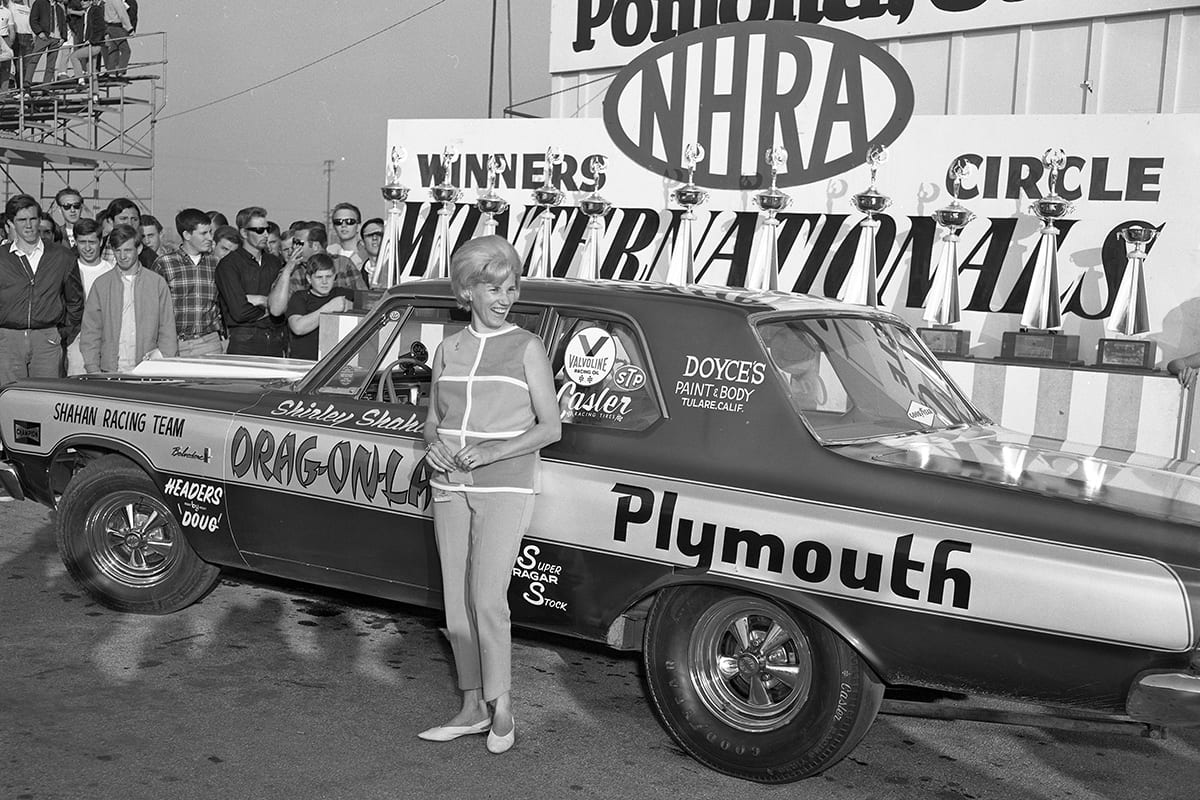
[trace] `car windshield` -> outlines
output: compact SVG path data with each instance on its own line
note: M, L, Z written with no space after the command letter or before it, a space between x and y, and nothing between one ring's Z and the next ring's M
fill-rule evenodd
M950 383L933 358L909 329L884 319L846 318L772 319L756 327L777 377L783 384L796 411L824 443L837 444L908 433L928 432L982 421Z

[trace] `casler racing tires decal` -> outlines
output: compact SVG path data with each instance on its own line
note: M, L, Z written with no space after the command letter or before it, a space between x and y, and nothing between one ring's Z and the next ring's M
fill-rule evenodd
M645 632L644 661L651 700L669 733L688 753L710 768L732 776L765 783L784 783L816 775L836 763L857 745L873 721L883 697L883 685L852 648L828 628L807 616L767 598L711 587L693 586L667 589L657 597Z
M122 456L108 455L93 461L71 478L58 505L56 539L59 553L71 577L86 592L103 605L119 611L148 614L167 614L187 607L205 595L218 582L219 569L201 560L188 544L173 513L167 508L157 487L144 471Z

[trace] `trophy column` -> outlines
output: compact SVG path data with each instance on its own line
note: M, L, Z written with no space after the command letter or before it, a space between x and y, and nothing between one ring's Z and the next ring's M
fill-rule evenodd
M1066 164L1066 154L1061 148L1051 148L1044 153L1042 161L1049 171L1049 194L1032 202L1029 210L1042 222L1038 256L1021 320L1022 330L1008 331L1002 335L1001 358L1023 361L1063 364L1078 364L1079 336L1062 334L1061 301L1058 282L1057 231L1054 222L1073 212L1073 204L1057 194L1058 174Z
M1154 242L1159 233L1158 229L1139 223L1131 223L1118 230L1117 237L1134 248L1128 254L1128 263L1116 296L1107 327L1114 332L1131 337L1149 332L1150 328L1144 278L1144 263L1148 254L1147 248ZM1101 338L1098 343L1096 367L1119 369L1154 370L1157 358L1157 347L1154 341L1127 338Z
M448 144L443 150L440 159L442 170L442 182L430 188L431 197L439 206L435 239L429 263L425 272L425 278L447 278L450 253L449 232L450 221L455 209L455 203L461 198L461 189L451 184L450 167L459 159L459 153L456 147Z
M765 155L771 174L770 187L755 194L754 201L763 214L763 225L755 244L745 282L746 288L767 291L778 290L779 259L778 252L778 213L790 206L791 197L777 188L777 174L786 168L788 151L780 145L767 150Z
M875 217L891 205L891 198L876 190L876 177L879 166L887 162L888 155L886 147L871 147L867 154L867 161L870 171L870 184L867 190L852 197L852 204L867 217L862 223L854 262L837 297L841 301L862 305L879 306L877 287L877 264L875 240L879 224Z
M604 217L613 205L597 192L601 182L601 177L607 171L607 159L603 156L594 156L590 167L596 189L579 201L579 207L589 219L585 235L585 247L582 262L577 277L594 281L600 277L600 254L604 225Z
M552 277L551 237L554 220L554 209L562 203L565 194L554 183L554 169L564 161L563 153L556 147L551 147L546 152L546 163L542 186L535 188L532 193L534 202L541 210L538 216L538 225L533 245L528 276L534 278Z
M918 329L918 333L931 351L940 356L968 357L970 347L969 332L950 327L961 320L961 309L958 285L959 270L958 243L961 230L974 219L975 215L959 202L962 181L975 170L970 163L960 158L950 168L952 202L931 215L937 225L943 229L942 248L930 288L927 294L923 319L936 327Z
M679 286L686 286L696 282L694 263L695 253L694 230L695 213L694 209L708 200L708 192L695 185L693 180L696 165L705 158L705 150L698 142L686 145L683 154L684 166L688 173L688 182L671 192L671 197L684 209L671 255L667 282Z

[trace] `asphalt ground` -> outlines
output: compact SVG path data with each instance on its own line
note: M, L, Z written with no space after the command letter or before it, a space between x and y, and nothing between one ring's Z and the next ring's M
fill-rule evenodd
M92 603L70 581L56 555L51 512L31 502L0 503L0 800L187 800L285 798L298 800L424 798L687 798L776 797L849 800L877 798L1006 799L1154 798L1188 800L1200 797L1200 729L1173 731L1162 741L1132 735L881 715L854 753L821 776L793 785L761 786L715 774L683 754L660 726L645 698L638 656L556 637L517 633L514 644L514 694L518 736L516 748L501 757L487 753L481 735L439 745L420 742L415 732L445 719L456 703L450 653L433 612L231 572L203 602L175 615L153 617L122 615Z

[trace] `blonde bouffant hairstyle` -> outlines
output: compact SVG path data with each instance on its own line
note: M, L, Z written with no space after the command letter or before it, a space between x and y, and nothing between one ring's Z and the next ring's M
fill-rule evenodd
M495 235L473 238L456 250L452 257L449 269L452 292L461 308L468 309L470 304L470 291L474 286L482 284L502 284L510 274L518 291L523 264L520 257L514 247L505 238Z

